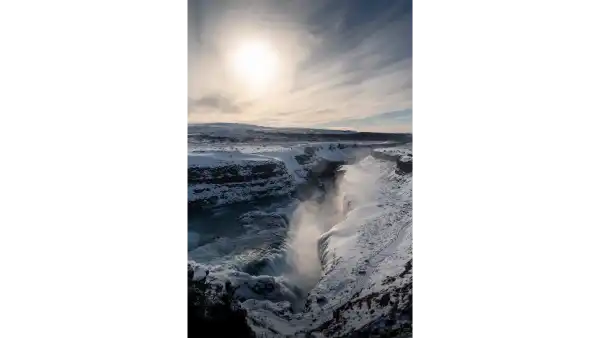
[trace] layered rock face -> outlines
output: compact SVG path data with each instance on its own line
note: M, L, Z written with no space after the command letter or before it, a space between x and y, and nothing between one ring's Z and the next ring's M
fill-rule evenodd
M331 176L338 166L359 157L368 155L371 145L365 145L338 143L327 143L307 146L291 147L287 149L280 147L253 149L254 153L246 153L227 151L210 151L188 154L188 206L205 208L254 200L269 197L289 195L294 192L304 183L310 183L316 179L325 176Z
M199 207L208 207L252 200L272 196L287 195L294 190L294 180L287 170L284 163L275 159L268 160L247 160L243 162L227 164L216 166L206 166L192 165L188 167L188 202L190 206Z

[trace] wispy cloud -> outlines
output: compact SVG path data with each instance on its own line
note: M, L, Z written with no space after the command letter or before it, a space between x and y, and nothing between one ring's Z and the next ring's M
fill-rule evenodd
M361 130L381 130L390 128L390 118L397 123L398 131L406 131L413 118L400 121L392 118L394 112L412 115L412 2L403 0L387 1L316 1L304 0L270 1L262 0L232 1L190 0L189 5L189 95L191 102L189 113L189 122L237 122L279 126L301 126L305 127L346 125ZM276 82L261 96L252 95L241 85L232 79L227 61L228 52L243 40L255 38L266 40L276 48L281 63Z
M190 107L192 111L198 112L198 110L207 110L212 111L218 113L238 113L242 111L240 106L230 99L222 95L218 94L211 94L203 96L199 99L191 99L190 103L192 103Z
M361 118L343 119L332 121L318 125L318 127L341 129L359 129L365 131L387 131L412 132L412 109L405 109L407 110L395 111L371 115Z

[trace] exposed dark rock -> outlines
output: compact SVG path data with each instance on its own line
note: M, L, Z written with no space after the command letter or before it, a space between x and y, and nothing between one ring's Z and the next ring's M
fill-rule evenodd
M314 147L306 147L304 150L305 154L309 155L310 156L314 155L316 151Z
M251 182L257 180L266 179L276 175L285 173L285 167L283 163L275 162L263 163L266 161L249 161L243 164L235 164L212 167L200 167L190 166L188 169L188 184L225 184L247 182Z
M396 277L394 276L388 276L382 281L382 285L386 285L392 283L396 280Z
M215 292L217 288L213 290L206 281L208 275L207 271L204 277L198 280L194 280L194 271L192 267L188 265L188 337L207 337L212 338L229 337L254 338L255 334L251 329L246 320L247 314L234 297L235 290L230 283L225 283L225 289L222 293Z
M380 306L387 306L389 303L390 299L390 295L388 294L384 294L380 300L379 303Z
M410 160L403 161L401 160L397 160L397 172L403 174L404 174L412 173L412 159Z
M294 180L287 170L283 162L277 161L248 161L243 164L214 167L196 167L192 166L188 168L188 189L191 194L188 198L188 210L211 207L218 205L257 200L267 197L286 195L291 194L295 188Z
M253 291L258 294L264 294L272 292L275 288L275 286L270 281L260 280L251 286L252 291Z
M302 155L296 155L295 158L298 163L298 164L303 165L310 163L313 159L313 156L305 154L300 154Z

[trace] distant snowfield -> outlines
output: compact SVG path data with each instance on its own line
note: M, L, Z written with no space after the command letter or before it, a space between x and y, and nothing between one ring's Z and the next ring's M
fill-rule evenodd
M188 134L214 134L220 136L235 136L246 133L259 132L293 133L330 134L341 134L356 133L356 131L346 130L317 129L311 128L284 128L266 127L247 124L229 123L210 123L208 124L194 124L188 125Z

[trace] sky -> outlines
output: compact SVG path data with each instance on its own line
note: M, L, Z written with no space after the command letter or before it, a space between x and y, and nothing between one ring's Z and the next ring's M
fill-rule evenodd
M412 0L188 0L188 123L228 122L280 127L305 127L390 132L412 132Z

